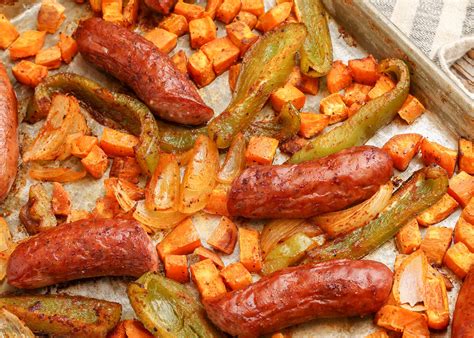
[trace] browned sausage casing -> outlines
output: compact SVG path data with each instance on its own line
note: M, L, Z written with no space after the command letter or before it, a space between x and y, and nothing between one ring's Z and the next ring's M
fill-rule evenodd
M135 220L115 219L90 219L61 225L45 231L19 244L12 253L9 259L7 267L7 278L10 285L20 288L32 289L72 280L92 277L107 276L131 276L138 277L148 271L156 271L158 264L158 260L155 248L150 238L139 224Z
M252 218L307 218L320 214L340 210L365 200L374 194L382 184L386 183L391 177L393 172L392 161L388 155L380 149L372 146L362 146L347 149L335 154L317 160L291 165L281 165L253 166L244 170L238 178L233 182L227 205L231 215Z
M2 63L0 61L0 202L6 198L16 176L19 152L17 128L17 100L16 96L5 69Z
M244 289L228 293L219 298L203 301L209 318L222 330L234 336L254 337L318 318L361 316L376 312L384 303L390 292L392 284L392 273L390 269L381 263L368 260L337 260L295 267L285 269L264 277L257 282Z
M464 281L457 298L453 319L452 328L452 338L457 338L474 337L474 269L471 269Z
M213 115L213 110L204 103L193 83L175 67L170 58L156 48L154 44L143 37L125 28L103 20L99 18L91 18L80 23L74 35L77 40L79 50L84 58L112 75L133 89L137 96L157 114L164 119L182 124L197 125L207 122Z
M157 12L165 15L170 14L171 10L174 6L176 4L177 0L145 0L144 2L148 7Z

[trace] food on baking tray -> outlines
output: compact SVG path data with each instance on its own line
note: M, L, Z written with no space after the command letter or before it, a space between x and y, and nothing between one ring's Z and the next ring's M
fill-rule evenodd
M470 337L474 335L474 313L472 309L474 305L474 270L471 270L465 280L462 286L457 298L456 305L454 313L452 327L452 338Z

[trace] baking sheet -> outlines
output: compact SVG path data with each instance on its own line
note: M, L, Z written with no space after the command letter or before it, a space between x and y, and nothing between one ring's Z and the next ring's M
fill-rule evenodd
M451 148L457 148L457 136L445 127L437 116L429 111L409 126L398 118L377 133L368 143L374 145L381 146L392 136L399 133L414 132L427 136L431 140ZM119 302L123 307L123 319L135 316L128 302L125 291L128 278L97 278L44 289L38 292L66 292L70 294L88 296ZM318 320L292 328L293 337L362 337L376 330L371 317L362 319L349 318L329 320ZM0 212L5 215L15 240L24 238L28 235L19 223L18 214L20 207L26 203L29 189L31 183L26 174L29 166L22 164L12 193L0 208ZM94 209L96 199L104 195L103 181L87 178L78 182L64 185L71 197L73 209ZM4 13L15 25L20 32L36 28L36 20L40 1L19 1L11 5L0 5L0 12ZM334 59L347 60L364 56L368 54L355 43L340 28L335 21L331 19L330 28L334 50ZM210 85L200 90L203 100L218 113L224 110L230 100L227 72L220 76ZM49 73L69 71L89 77L112 89L124 90L121 85L95 69L78 55L70 65L63 65L60 69ZM70 0L59 0L66 8L67 19L59 29L71 35L79 18L91 15L87 5L79 5ZM383 262L392 269L397 252L392 239L366 258ZM207 238L218 223L219 217L200 213L193 220L202 238ZM31 141L43 122L34 125L20 124L20 135L22 148ZM319 100L329 93L322 89L317 97L308 95L303 111L319 111ZM445 269L447 274L453 282L454 288L448 293L451 313L452 313L459 288L459 281L452 273ZM19 98L22 103L21 118L24 113L25 101L33 92L20 85L11 77ZM187 35L178 39L178 46L170 54L174 53L181 49L185 50L188 56L192 53ZM422 166L421 162L418 158L413 160L409 168L399 176L405 179L415 170ZM459 216L459 210L439 224L453 228ZM95 135L100 135L103 127L88 117L89 126ZM5 63L9 70L13 64L9 60L7 51L0 51L0 60ZM231 256L221 256L226 265L238 258L238 246ZM58 36L48 34L45 47L55 45ZM225 36L224 26L218 23L218 36ZM449 332L434 333L432 337L449 337ZM274 163L281 163L287 158L279 153ZM266 9L274 5L273 1L266 0ZM69 159L67 165L77 164L77 159ZM154 240L159 240L162 235L157 233ZM262 223L251 224L260 228ZM321 83L320 87L325 89L325 85ZM202 244L206 246L205 239Z

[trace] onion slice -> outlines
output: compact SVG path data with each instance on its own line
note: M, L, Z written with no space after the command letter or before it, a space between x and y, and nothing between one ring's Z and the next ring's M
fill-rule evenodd
M155 211L147 209L143 200L137 203L136 208L133 214L133 218L151 229L155 231L172 228L183 220L190 215L188 215L171 209L167 210L163 210Z
M401 305L403 304L407 304L413 307L417 304L424 301L425 278L427 273L428 263L423 251L419 250L410 255L400 264L399 268L395 270L393 289L393 295L396 303Z
M34 338L35 336L31 330L16 316L10 312L5 309L0 309L0 337L15 337L30 338Z
M147 208L151 210L165 210L171 208L175 208L176 206L179 193L180 181L180 171L176 157L172 154L162 153L157 166L150 180L145 192L145 203Z
M76 181L81 179L85 177L87 173L85 170L77 171L69 168L61 167L57 168L47 167L41 167L37 166L29 169L29 176L33 179L41 181L57 182L62 183Z
M126 212L128 212L134 208L137 202L132 199L124 188L120 179L119 179L116 184L114 188L114 195L121 208Z

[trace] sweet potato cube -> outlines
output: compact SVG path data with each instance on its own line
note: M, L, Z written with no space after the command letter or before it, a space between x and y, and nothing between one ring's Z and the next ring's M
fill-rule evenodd
M209 259L217 266L219 270L223 268L224 268L224 264L221 258L214 252L201 246L194 250L194 254L197 255L200 261L207 259Z
M235 290L243 289L252 283L252 277L250 273L241 262L235 262L225 267L220 273L225 283L230 289Z
M222 2L222 0L208 0L206 3L206 8L205 13L210 17L213 19L215 18L217 10L221 6Z
M186 283L189 281L189 277L187 257L184 255L166 255L164 259L165 271L166 277L174 280L180 283Z
M19 34L14 25L10 23L10 21L2 14L0 14L0 30L3 34L0 34L0 47L1 49L5 49L7 48L18 38Z
M41 49L45 41L46 32L33 30L29 30L22 33L10 46L9 50L10 54L10 58L13 60L24 58L36 55Z
M400 253L405 254L411 254L419 248L421 244L421 233L419 229L418 223L416 219L413 219L403 226L401 230L397 233L396 238L396 244L398 249Z
M140 321L136 320L125 320L124 322L123 320L126 337L131 338L152 338L153 336L143 325ZM107 337L110 338L115 338L113 337Z
M373 56L371 54L365 58L361 59L349 60L348 65L351 71L352 76L355 82L362 84L367 85L373 86L380 77L380 73L378 70L378 66L377 62Z
M424 106L413 96L409 94L407 98L402 106L398 112L398 115L409 124L410 124L415 120L426 110Z
M23 60L18 63L12 67L12 72L17 81L24 85L32 87L36 87L48 74L48 69L44 66L38 65L29 61Z
M102 9L102 0L89 0L90 8L91 6L92 11L96 13L100 13Z
M306 94L317 95L319 88L319 82L318 78L312 78L302 74L299 67L295 66L293 70L288 79L287 84L293 85L301 91Z
M175 6L174 9L174 13L177 14L184 16L187 20L189 22L192 20L200 18L204 16L204 8L198 5L193 4L184 2L185 1L178 1Z
M86 157L89 152L91 151L92 147L99 144L97 137L93 136L83 135L76 138L74 139L71 144L71 154L77 157L82 158Z
M224 216L230 216L228 211L227 206L229 187L222 185L217 185L212 191L208 201L204 209L204 211L208 213L213 214Z
M190 20L189 25L190 43L192 48L196 49L213 40L216 39L216 32L217 28L213 20L210 17L206 16L198 19Z
M189 26L187 21L185 17L182 15L171 13L171 14L163 19L160 23L158 27L176 35L179 37L185 34L189 31Z
M374 87L370 90L368 94L367 94L370 100L374 99L385 94L386 93L390 91L395 87L395 83L393 81L390 77L386 75L382 75L377 81Z
M55 0L42 0L41 6L38 14L37 21L37 26L39 31L45 31L52 34L55 33L64 20L65 18L64 11L65 13L65 7L60 4Z
M207 85L213 81L216 76L213 69L212 64L210 60L202 50L199 50L190 56L188 63L187 68L192 78L198 87L203 87Z
M318 134L324 130L329 124L329 120L330 120L329 116L323 114L313 113L300 113L300 121L301 119L299 134L306 138L310 138Z
M107 155L112 156L129 156L133 157L135 155L134 148L138 143L139 141L137 137L133 135L121 132L114 129L108 128L104 128L100 142L100 147L104 150Z
M138 16L138 12L140 5L141 0L128 0L128 1L124 8L123 9L123 17L124 23L128 26L132 26L136 23Z
M254 29L257 23L258 19L255 15L249 12L243 11L241 10L237 15L234 20L235 21L243 22L244 23L248 25L250 29Z
M259 27L264 33L271 30L277 26L285 21L289 16L291 12L292 7L292 3L284 2L274 7L264 14L260 16L258 20L260 24Z
M92 217L92 214L89 212L85 210L71 210L71 212L68 216L65 223L69 223L84 219L87 219Z
M59 38L58 47L60 48L61 56L62 60L67 64L71 62L74 57L78 52L78 47L77 43L72 37L67 35L63 33L60 33Z
M192 253L197 247L201 246L200 238L190 218L186 218L186 219L176 226L157 246L157 250L160 257L163 260L165 256L170 254L179 255L184 255Z
M346 105L350 106L355 103L363 104L367 102L369 99L368 94L371 89L371 87L366 85L363 85L358 83L354 83L345 88L343 99L346 104Z
M107 169L108 165L108 159L106 154L98 145L94 145L88 155L81 160L82 164L89 173L95 178L101 178Z
M239 228L239 235L240 257L240 262L245 266L248 271L253 272L259 272L262 268L262 260L260 250L259 234L256 230L244 228Z
M201 49L206 55L212 63L213 65L214 72L218 75L222 74L225 71L238 59L240 52L239 48L233 44L231 40L227 37L222 37L209 42L202 46Z
M471 198L471 199L467 205L464 208L461 214L461 218L462 217L468 222L472 224L474 224L474 198Z
M352 84L352 78L350 69L340 60L334 61L330 70L327 76L327 87L330 93L336 93Z
M443 263L443 258L451 243L453 230L449 228L445 227L429 227L426 232L420 246L427 258L429 263L439 266Z
M421 135L414 133L409 134L399 134L394 136L387 141L384 145L382 149L386 151L389 154L393 161L394 167L401 171L405 171L413 158L418 152L420 148L423 138Z
M187 66L188 60L186 54L182 49L175 54L173 56L171 59L176 67L181 73L186 74L187 74Z
M113 160L109 175L109 177L117 177L117 178L134 184L138 183L140 174L141 174L141 169L138 163L134 157L115 157Z
M232 65L229 69L228 79L229 83L229 86L232 92L236 91L235 90L238 78L240 71L241 65L240 63L238 64Z
M144 35L145 38L150 41L162 52L167 54L176 47L177 41L177 35L166 30L159 28L155 28Z
M252 136L249 141L249 143L245 153L245 156L247 165L251 165L255 164L266 165L272 164L278 145L279 141L273 138L262 136Z
M449 184L448 192L453 198L457 200L462 207L465 207L474 196L474 176L472 176L463 171L462 171L450 179Z
M410 324L418 322L422 323L421 327L422 329L417 333L421 336L425 336L429 337L429 332L427 324L427 320L426 316L420 313L414 312L398 306L392 305L384 305L377 313L375 317L375 322L377 325L389 330L399 332L404 332Z
M122 12L122 0L102 0L102 16L105 21L108 21L118 23L123 23L124 20Z
M382 329L365 336L365 338L389 338L389 337L385 330Z
M35 59L35 63L46 67L49 69L55 69L60 67L61 65L61 52L59 47L57 46L52 46L52 47L39 51L36 55Z
M450 215L457 209L459 205L457 201L448 194L446 193L440 200L417 216L417 220L420 225L425 226L429 226L440 222L445 219Z
M459 169L460 171L464 171L469 174L472 175L474 174L474 147L473 142L462 138L460 138L459 143Z
M231 254L234 250L237 239L237 234L238 230L236 225L227 217L223 216L220 221L218 225L212 233L207 242L208 244L216 250L218 250L226 254Z
M270 99L272 106L275 111L280 112L283 107L287 102L291 102L295 108L299 110L303 108L306 100L304 93L294 86L287 83L285 86L278 89L278 90L271 94Z
M461 216L456 224L454 232L454 243L461 242L466 245L471 252L474 252L474 224L469 223L465 218Z
M71 211L71 202L68 194L61 183L53 182L53 186L52 197L51 203L53 212L55 215L64 216L68 216Z
M219 271L214 264L210 259L208 259L192 264L190 268L194 283L196 284L199 291L201 295L202 299L209 299L217 297L222 295L226 293L226 288L221 276L220 277Z
M345 120L348 116L348 109L343 100L341 95L338 93L334 93L320 100L320 112L330 117L329 124L333 124Z
M445 329L448 325L450 316L447 292L445 283L440 273L438 273L432 268L430 266L424 280L424 294L423 301L426 308L426 312L428 324L428 327L433 329L440 330Z
M242 1L242 5L241 10L244 11L251 13L258 17L259 16L263 14L264 14L265 10L264 5L264 1L262 0L240 0Z
M239 12L241 8L241 0L223 0L222 4L219 7L216 12L216 18L220 21L226 24L229 24L236 16Z
M456 151L445 147L435 142L431 142L425 138L422 142L421 147L422 160L425 165L436 164L445 169L450 177L453 175L456 164L457 155Z
M243 22L236 21L226 26L227 35L234 45L240 49L240 55L243 56L250 47L253 44L259 39L258 35L254 34L250 28Z
M458 242L448 249L444 258L444 264L460 278L462 279L466 276L474 262L474 255L463 242Z

